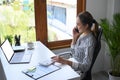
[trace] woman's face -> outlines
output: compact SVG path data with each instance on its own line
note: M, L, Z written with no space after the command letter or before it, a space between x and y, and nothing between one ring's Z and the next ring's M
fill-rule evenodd
M77 17L76 24L77 27L80 33L82 33L86 31L87 27L87 25L83 25L79 18L80 17Z

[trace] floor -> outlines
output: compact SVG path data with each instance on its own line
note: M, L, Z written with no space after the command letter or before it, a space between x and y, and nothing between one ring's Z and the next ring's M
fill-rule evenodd
M108 75L106 72L99 72L92 75L92 80L109 80L109 76Z

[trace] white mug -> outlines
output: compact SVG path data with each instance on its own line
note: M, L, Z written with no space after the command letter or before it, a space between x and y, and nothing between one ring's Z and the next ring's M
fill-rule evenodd
M28 49L34 49L34 43L33 42L29 42L27 43Z

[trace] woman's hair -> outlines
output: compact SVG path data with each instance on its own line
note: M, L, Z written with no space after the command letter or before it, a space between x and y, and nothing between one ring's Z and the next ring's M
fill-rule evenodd
M96 37L97 35L98 30L98 26L99 26L97 22L93 17L88 11L85 11L80 13L79 12L78 16L80 20L83 25L87 25L88 23L88 26L94 34Z

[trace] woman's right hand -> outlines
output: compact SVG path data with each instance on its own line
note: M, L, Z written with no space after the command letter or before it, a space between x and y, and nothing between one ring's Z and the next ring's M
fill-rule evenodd
M72 44L75 44L77 40L80 35L80 33L79 33L75 30L76 28L75 26L73 29L73 35Z

